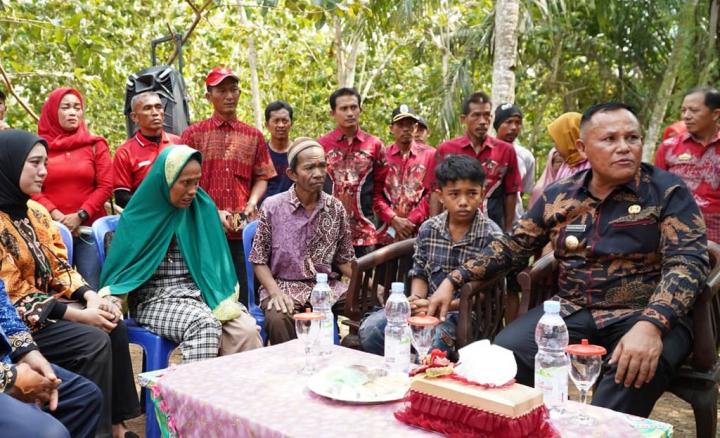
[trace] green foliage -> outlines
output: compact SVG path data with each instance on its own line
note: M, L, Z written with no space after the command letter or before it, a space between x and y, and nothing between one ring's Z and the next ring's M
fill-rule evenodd
M359 48L355 68L355 86L365 93L363 128L390 143L388 127L389 112L400 103L410 104L429 120L434 144L462 132L458 122L461 98L474 90L490 91L493 54L494 2L488 0L265 0L249 1L221 0L213 1L184 48L184 75L189 93L192 120L207 117L212 111L204 96L204 76L214 65L226 65L238 71L243 92L238 112L241 120L253 121L246 39L251 34L256 40L261 105L283 98L295 107L294 135L318 136L334 128L326 98L337 86L337 43L334 26L339 26L344 44L357 43ZM529 146L543 162L551 143L544 127L564 111L581 111L594 102L613 99L626 101L639 109L642 117L648 117L663 76L678 26L679 0L526 0L521 2L516 96L527 117L521 142ZM79 88L87 100L86 118L92 131L107 137L114 148L124 140L123 100L126 77L150 65L150 41L170 31L185 32L195 16L188 2L178 0L160 3L135 0L30 0L13 2L0 11L0 64L8 71L18 93L38 114L49 91L62 85ZM668 110L667 123L675 119L683 91L703 79L715 84L720 78L717 46L710 34L717 31L717 23L710 23L710 0L700 0L692 35ZM12 126L35 131L35 122L10 98L8 120ZM169 59L174 48L169 44L159 47L159 60ZM238 4L246 8L249 25L240 24Z

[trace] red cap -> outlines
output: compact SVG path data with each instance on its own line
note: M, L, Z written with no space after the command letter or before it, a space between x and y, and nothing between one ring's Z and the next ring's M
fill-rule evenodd
M216 86L226 78L231 77L239 81L239 79L230 68L214 67L208 74L205 82L206 86Z

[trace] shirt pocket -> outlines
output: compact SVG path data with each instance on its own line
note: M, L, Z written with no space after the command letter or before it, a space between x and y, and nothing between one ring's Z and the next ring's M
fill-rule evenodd
M660 236L660 230L658 222L654 217L648 217L644 219L620 221L614 222L610 224L611 239L618 250L615 252L632 253L645 253L656 252L658 248Z

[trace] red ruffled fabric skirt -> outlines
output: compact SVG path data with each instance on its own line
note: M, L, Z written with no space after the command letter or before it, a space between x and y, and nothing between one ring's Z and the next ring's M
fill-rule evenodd
M405 399L408 408L395 413L395 417L401 422L428 430L437 432L453 438L521 438L525 437L540 438L559 438L560 434L550 423L547 409L544 404L525 415L515 419L465 406L457 403L414 391L410 390Z

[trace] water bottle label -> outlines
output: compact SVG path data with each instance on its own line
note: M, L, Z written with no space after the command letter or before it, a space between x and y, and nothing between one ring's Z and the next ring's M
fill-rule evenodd
M543 394L545 404L550 407L562 404L567 400L568 384L568 366L545 368L536 367L535 372L535 388L539 389Z

